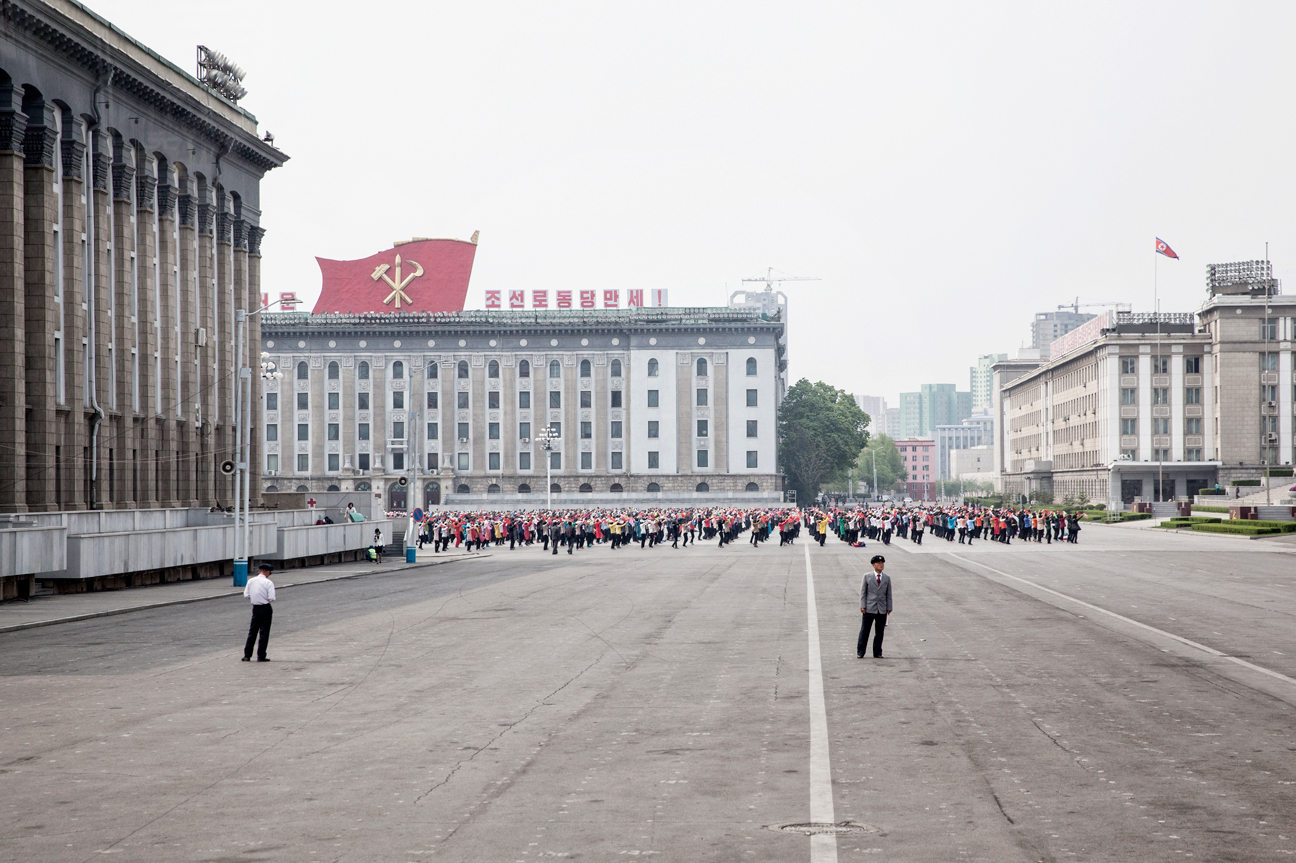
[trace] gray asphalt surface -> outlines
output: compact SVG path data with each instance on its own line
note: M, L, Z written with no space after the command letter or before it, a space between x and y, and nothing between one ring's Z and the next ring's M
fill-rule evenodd
M809 861L812 840L766 827L809 820L809 704L804 538L793 548L598 549L554 557L532 549L418 571L296 587L279 594L268 664L238 662L249 613L245 601L230 598L0 635L0 860L256 861L532 861L536 860ZM886 552L897 595L883 661L855 658L858 582L876 548L812 547L836 816L874 829L836 840L840 861L1280 860L1296 854L1296 571L1292 545L1093 527L1078 547L894 542Z

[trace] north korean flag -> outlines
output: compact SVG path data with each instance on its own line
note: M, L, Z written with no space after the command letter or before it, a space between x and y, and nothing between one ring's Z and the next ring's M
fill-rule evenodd
M1167 257L1175 259L1179 259L1179 256L1165 242L1158 238L1157 237L1155 251Z

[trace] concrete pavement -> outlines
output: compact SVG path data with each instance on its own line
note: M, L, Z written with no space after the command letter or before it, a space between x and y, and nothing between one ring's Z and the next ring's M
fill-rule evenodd
M1290 733L1296 701L1296 652L1289 647L1296 592L1291 546L1094 527L1081 533L1081 545L894 543L886 553L897 594L883 661L855 658L858 582L876 548L796 547L591 550L555 557L528 550L408 572L309 585L285 592L277 605L269 665L238 663L248 611L239 597L1 634L0 853L5 859L90 861L109 853L140 861L661 859L666 860L977 860L1268 860L1296 852L1296 747ZM828 841L768 829L811 817L812 664L808 649L807 556L813 572L833 817L855 830Z

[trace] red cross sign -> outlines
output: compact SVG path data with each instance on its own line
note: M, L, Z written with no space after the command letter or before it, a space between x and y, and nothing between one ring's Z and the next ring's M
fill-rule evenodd
M313 509L316 505L317 501L313 498L308 499L307 504Z

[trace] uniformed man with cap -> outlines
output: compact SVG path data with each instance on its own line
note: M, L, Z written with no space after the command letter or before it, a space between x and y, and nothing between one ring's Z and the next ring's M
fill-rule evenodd
M871 627L876 627L872 650L874 658L883 658L882 649L885 625L892 610L892 590L890 577L884 572L885 558L881 555L876 555L871 559L872 571L864 575L861 587L861 601L862 625L857 644L857 657L864 658Z

